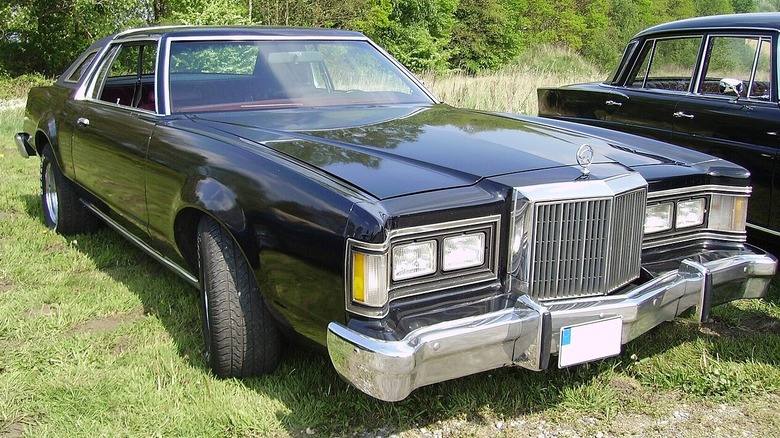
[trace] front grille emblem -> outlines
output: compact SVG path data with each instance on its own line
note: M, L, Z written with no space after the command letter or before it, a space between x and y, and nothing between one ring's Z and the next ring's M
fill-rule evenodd
M589 175L590 171L588 167L592 163L594 154L593 148L587 144L583 144L577 151L576 158L578 163L582 169L583 175Z

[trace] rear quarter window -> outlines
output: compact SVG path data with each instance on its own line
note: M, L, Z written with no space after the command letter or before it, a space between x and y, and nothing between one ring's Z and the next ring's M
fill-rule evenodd
M98 52L94 51L86 55L76 67L75 69L72 69L65 79L65 82L76 83L80 81L83 76L89 68Z

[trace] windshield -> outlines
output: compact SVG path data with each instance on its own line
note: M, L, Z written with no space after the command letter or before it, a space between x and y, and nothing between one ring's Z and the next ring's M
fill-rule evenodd
M171 43L169 70L170 100L172 113L270 108L431 103L430 99L414 82L368 42L360 41L175 41Z

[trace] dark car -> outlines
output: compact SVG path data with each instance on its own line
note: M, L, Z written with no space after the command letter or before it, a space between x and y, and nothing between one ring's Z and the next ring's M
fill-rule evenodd
M777 267L775 258L745 243L745 216L750 190L748 172L737 165L696 152L624 134L621 139L608 139L608 131L577 132L560 122L457 109L440 103L417 79L362 34L347 31L273 28L179 28L142 29L115 34L92 45L52 86L30 90L23 131L15 137L21 154L40 157L44 223L63 234L87 232L102 220L201 291L206 360L216 375L244 377L270 372L277 366L281 334L298 335L326 348L337 372L362 391L385 400L401 400L417 387L508 365L542 371L555 356L562 367L620 354L621 345L693 307L704 320L712 306L736 299L762 297Z
M778 104L778 38L780 30L780 12L702 17L662 24L641 32L630 41L615 73L607 82L538 89L539 115L594 125L641 135L702 151L742 165L751 171L753 189L751 206L748 212L748 225L762 237L780 237L780 169L778 165L780 141L780 108Z

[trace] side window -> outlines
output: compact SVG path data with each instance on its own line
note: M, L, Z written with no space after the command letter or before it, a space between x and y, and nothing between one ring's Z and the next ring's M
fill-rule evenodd
M762 38L759 44L757 56L756 67L754 77L750 87L748 95L752 98L769 101L772 100L773 91L771 87L772 82L771 77L771 62L772 57L771 44L771 40Z
M90 97L97 100L113 103L117 105L151 110L155 110L154 74L156 67L156 42L140 43L134 42L113 47L99 69L96 82L92 86Z
M624 52L620 62L617 68L611 77L611 79L607 79L607 83L616 83L624 73L628 67L627 62L631 59L633 54L637 48L639 41L633 39L627 46Z
M647 68L652 57L655 41L648 41L644 46L639 57L640 62L637 65L628 82L628 86L633 87L642 88L644 85L647 72Z
M647 74L643 87L685 92L689 89L697 60L702 38L698 37L690 37L686 38L666 39L656 40L653 49L647 70Z
M703 78L698 90L701 94L710 95L720 95L724 94L732 96L738 94L743 97L769 100L771 71L770 60L770 40L752 37L715 36L710 38L708 49L708 55L703 71Z
M83 76L91 64L98 52L96 51L87 55L81 62L76 69L73 70L71 74L67 77L65 81L68 82L77 83Z

